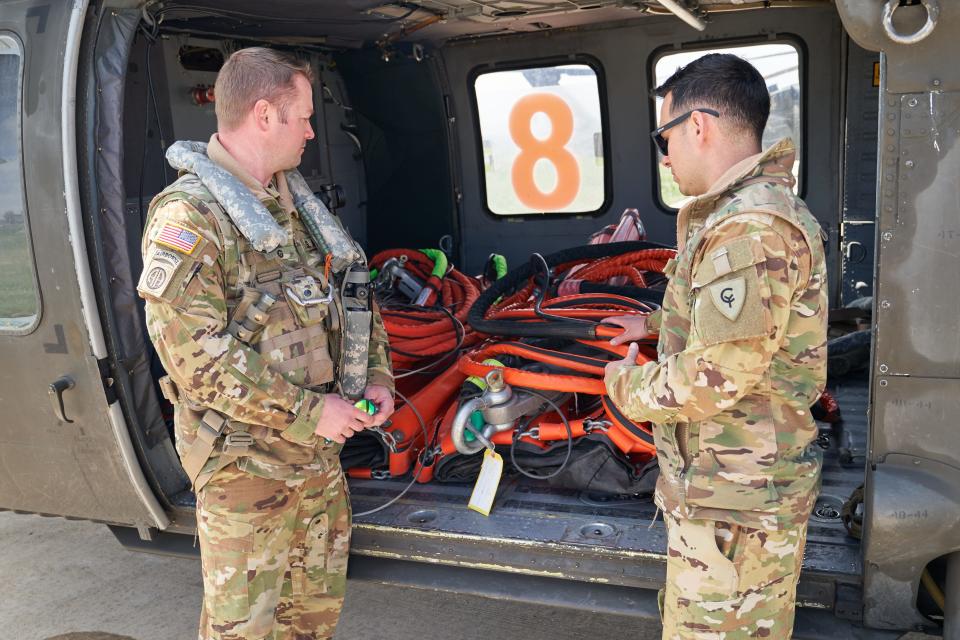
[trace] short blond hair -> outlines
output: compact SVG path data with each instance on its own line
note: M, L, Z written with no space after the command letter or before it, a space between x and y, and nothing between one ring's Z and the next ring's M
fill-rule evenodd
M229 130L239 126L258 100L264 99L278 106L280 121L286 123L286 112L294 90L294 77L301 74L312 85L313 73L309 63L282 52L262 47L250 47L234 52L219 71L215 84L215 110L219 128Z

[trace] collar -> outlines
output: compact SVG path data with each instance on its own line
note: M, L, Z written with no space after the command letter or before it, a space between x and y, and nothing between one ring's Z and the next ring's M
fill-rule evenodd
M259 200L272 199L279 201L284 208L289 209L293 208L293 203L285 175L282 171L274 174L270 183L265 186L244 169L240 164L219 141L218 134L214 133L210 138L207 148L207 154L209 158L238 178Z
M681 251L686 239L686 231L690 220L695 219L714 210L718 201L758 178L777 180L791 188L795 183L792 169L796 155L796 148L791 138L783 138L763 152L748 157L732 166L703 194L687 202L679 211L677 221L678 244Z

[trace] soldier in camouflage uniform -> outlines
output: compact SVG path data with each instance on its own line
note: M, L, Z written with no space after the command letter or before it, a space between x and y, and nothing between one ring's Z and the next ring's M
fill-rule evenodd
M349 497L338 455L344 440L362 429L382 424L393 410L393 385L386 332L375 308L350 316L340 294L347 267L366 268L361 251L309 190L295 169L307 141L313 138L310 66L268 49L250 48L235 53L222 68L216 83L218 130L208 143L176 143L167 155L182 176L152 201L143 239L144 271L137 288L145 299L148 330L168 375L161 387L175 406L176 447L197 495L197 526L202 558L204 597L199 634L200 640L317 639L333 636L343 601L351 526ZM371 417L338 394L359 368L361 393L380 407ZM343 330L347 317L360 318L361 345ZM347 352L362 353L363 362L342 373ZM310 232L310 223L323 227L323 234Z
M625 360L608 365L605 380L609 396L631 419L653 423L661 473L654 500L664 513L668 532L667 577L662 603L664 638L790 638L793 625L796 585L802 562L807 520L819 489L820 457L811 444L818 433L809 408L823 390L826 376L827 278L821 228L801 200L792 192L795 148L785 139L760 154L760 140L770 107L764 79L747 62L730 55L711 54L678 71L656 91L664 99L661 111L664 165L671 168L683 193L694 196L678 213L678 256L667 265L669 281L662 310L639 324L622 318L609 319L627 329L618 344L659 330L658 361L635 366L636 346L632 345Z

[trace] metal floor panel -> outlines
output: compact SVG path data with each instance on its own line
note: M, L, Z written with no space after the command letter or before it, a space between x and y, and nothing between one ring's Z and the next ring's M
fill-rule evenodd
M353 554L443 564L657 589L664 582L666 537L662 517L654 521L656 508L650 499L612 498L549 487L545 482L513 477L504 480L489 518L466 508L473 485L436 483L414 486L399 502L375 514L354 519ZM831 448L825 452L822 495L811 519L800 589L800 601L815 608L833 608L837 600L837 582L859 590L862 567L859 540L849 536L838 516L843 503L864 479L863 461L867 438L867 380L847 378L831 386L845 421L831 430ZM353 508L358 513L381 505L396 495L410 480L350 480Z

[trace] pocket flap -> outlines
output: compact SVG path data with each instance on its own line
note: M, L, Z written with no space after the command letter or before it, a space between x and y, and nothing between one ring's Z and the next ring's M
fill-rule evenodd
M771 513L777 512L781 506L780 495L771 477L765 474L748 474L722 471L706 474L702 470L692 469L685 478L685 501L687 505L704 508Z
M720 278L766 260L761 241L752 235L732 240L704 254L696 268L692 280L691 288L700 288Z

